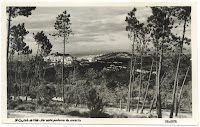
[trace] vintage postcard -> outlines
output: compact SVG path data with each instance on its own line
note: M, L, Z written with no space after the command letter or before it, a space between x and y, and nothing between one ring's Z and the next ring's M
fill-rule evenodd
M72 124L124 124L163 125L198 125L198 92L197 69L197 13L196 2L81 2L2 2L2 9L1 52L2 50L1 83L2 89L1 94L2 100L1 107L2 123L19 123Z

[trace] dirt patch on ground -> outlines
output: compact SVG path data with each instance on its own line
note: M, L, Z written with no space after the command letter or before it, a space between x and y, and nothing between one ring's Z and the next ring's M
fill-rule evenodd
M50 114L46 113L40 113L28 111L13 110L8 110L7 115L8 118L79 118L78 116L74 117L75 116L65 115Z

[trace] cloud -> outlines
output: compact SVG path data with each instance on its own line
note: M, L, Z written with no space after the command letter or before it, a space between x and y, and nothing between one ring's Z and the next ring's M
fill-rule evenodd
M66 46L66 52L69 53L74 54L90 52L98 52L121 51L130 51L131 45L130 41L127 36L128 32L124 31L127 24L125 21L128 12L129 12L135 7L37 7L33 12L31 16L27 17L20 16L12 20L12 25L24 22L26 29L31 33L26 36L25 40L27 43L33 50L33 52L36 52L37 46L33 37L32 33L36 33L42 31L47 35L53 45L53 52L63 52L63 38L56 38L48 35L57 32L54 28L54 24L56 20L56 17L60 14L65 10L71 15L70 20L72 24L71 28L74 34L69 36L69 42ZM137 7L136 16L141 23L146 23L147 18L151 15L151 9L148 7ZM186 34L187 37L191 37L190 36L191 29L187 29ZM176 33L180 33L181 29L182 28L172 29Z

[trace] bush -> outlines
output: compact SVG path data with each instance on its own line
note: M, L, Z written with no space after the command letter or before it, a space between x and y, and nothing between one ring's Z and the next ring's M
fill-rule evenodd
M10 109L15 109L16 108L18 104L17 105L17 101L15 101L9 100L8 103L7 108Z
M36 107L35 105L31 104L23 104L19 105L15 108L18 110L24 110L31 111L35 111Z
M30 95L31 100L32 99L36 99L36 94L32 93Z
M59 108L55 111L55 114L63 115L64 113L64 111Z
M36 105L34 104L25 104L25 109L29 111L35 111L36 107Z
M50 103L49 100L45 99L43 100L42 101L42 106L43 106L47 107Z
M38 94L38 96L44 98L44 100L50 101L51 100L53 96L55 96L56 93L55 86L54 86L50 84L42 84L44 85L40 85L38 88L38 92L40 92L40 94Z
M49 105L48 106L52 108L58 108L60 106L58 104L54 103L49 103Z
M17 102L17 104L22 104L23 103L22 99L18 99Z
M51 107L45 107L44 109L44 113L52 113L53 115L54 112Z
M65 110L62 105L62 104L52 102L48 102L48 106L47 104L45 107L43 103L37 110L39 112L47 113L54 114L59 114L60 115L65 114Z
M35 106L31 106L30 109L30 110L35 111L36 107Z
M103 111L104 103L103 103L101 98L99 96L95 89L94 88L90 90L88 95L87 97L87 101L88 101L87 105L90 111L89 114L91 118L95 118L102 117L103 113Z
M37 104L39 105L42 105L42 102L40 98L37 100Z
M21 106L17 106L16 109L19 110L23 110L24 111L26 109L24 105L19 105Z
M16 100L8 100L8 103L7 108L10 109L14 109L18 106L22 104L24 102L20 99Z
M111 116L114 118L128 118L128 116L127 116L123 113L118 114L116 113L115 113Z
M78 111L72 111L67 113L70 115L73 116L81 116L80 112Z

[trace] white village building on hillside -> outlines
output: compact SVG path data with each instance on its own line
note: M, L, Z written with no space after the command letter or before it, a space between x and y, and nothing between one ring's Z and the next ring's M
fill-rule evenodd
M63 60L63 54L56 52L57 53L53 53L45 57L44 56L44 61L49 62L50 62L50 65L55 65L60 63L61 64ZM70 63L71 65L74 59L74 57L69 54L64 54L64 64L69 65Z
M100 54L96 55L90 55L78 57L77 60L80 61L85 60L89 62L93 62L96 61L96 58L103 55L104 54Z

